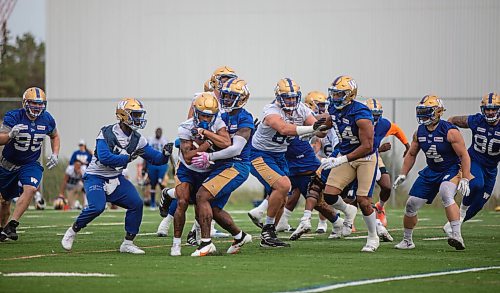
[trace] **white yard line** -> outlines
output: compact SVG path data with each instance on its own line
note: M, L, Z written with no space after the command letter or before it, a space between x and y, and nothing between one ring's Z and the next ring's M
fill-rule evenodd
M86 273L66 272L20 272L16 273L4 273L3 276L6 277L113 277L117 276L115 274L93 273Z
M448 271L419 274L381 278L348 282L329 285L323 286L318 286L314 288L293 290L294 291L286 291L281 293L290 293L297 292L304 293L323 292L342 288L366 285L385 282L405 280L426 278L440 276L466 273L500 269L500 266L490 266L488 267L482 267Z

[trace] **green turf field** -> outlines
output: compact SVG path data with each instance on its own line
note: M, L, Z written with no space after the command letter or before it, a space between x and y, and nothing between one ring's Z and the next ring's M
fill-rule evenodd
M417 247L414 251L398 251L393 248L394 243L383 243L375 254L360 253L366 239L329 240L326 235L309 234L304 238L292 243L292 248L274 249L263 249L259 247L258 230L248 219L245 211L247 207L233 208L233 217L242 228L254 236L254 242L244 247L239 255L225 255L225 251L230 245L230 239L216 239L215 243L221 255L194 259L188 255L196 248L188 246L183 246L183 257L169 257L172 238L159 238L153 235L160 220L158 213L145 209L141 233L134 242L146 251L145 255L120 254L117 250L124 236L123 227L124 210L107 211L78 235L71 253L65 252L60 245L62 235L78 212L42 211L28 211L24 216L19 228L20 238L17 242L11 241L0 243L0 292L175 292L179 291L190 292L273 292L304 289L361 280L447 271L469 268L500 266L500 213L485 210L477 216L474 222L466 223L463 227L463 234L467 248L463 251L456 251L448 245L445 239L429 240L444 237L441 227L445 218L443 209L424 208L420 213L421 220L414 236ZM500 268L485 271L388 282L337 289L342 292L353 292L373 290L377 292L470 292L494 292L500 287ZM15 272L69 272L114 274L114 277L14 277L4 275ZM401 209L389 209L388 214L390 231L397 242L402 238L401 224L402 214ZM355 223L359 231L351 236L363 236L367 234L359 213ZM296 225L301 215L301 208L296 208L291 224ZM317 216L314 216L313 229L317 223ZM283 238L290 234L280 233ZM192 209L188 218L192 220Z

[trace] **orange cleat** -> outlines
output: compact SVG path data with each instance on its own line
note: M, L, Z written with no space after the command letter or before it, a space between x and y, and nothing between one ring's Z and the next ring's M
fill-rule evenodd
M377 211L376 218L380 220L384 227L387 227L387 220L385 210L385 208L381 206L380 205L378 201L375 205L376 213Z
M352 231L353 233L357 232L357 229L355 227L354 222L352 225Z

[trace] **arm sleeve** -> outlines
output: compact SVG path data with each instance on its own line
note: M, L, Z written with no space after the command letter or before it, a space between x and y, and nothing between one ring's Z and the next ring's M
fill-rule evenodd
M214 161L218 160L231 158L235 156L240 155L247 142L247 140L241 136L235 135L233 139L232 145L224 149L210 154L210 159Z
M167 163L168 163L169 157L164 156L163 153L158 151L154 149L148 144L144 147L144 153L141 157L149 163L153 164L154 165L163 165Z
M128 163L129 157L126 155L116 155L111 152L108 145L106 143L104 139L97 139L96 141L96 145L97 153L99 160L103 165L108 166L113 168L118 167L125 167Z
M389 130L386 135L386 137L390 135L394 135L395 136L405 145L409 143L405 134L401 128L396 124L392 122Z

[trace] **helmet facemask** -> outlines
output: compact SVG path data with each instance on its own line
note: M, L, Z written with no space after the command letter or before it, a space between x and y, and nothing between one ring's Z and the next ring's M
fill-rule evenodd
M144 129L146 125L147 121L147 119L145 119L146 111L144 110L125 110L128 114L128 120L125 124L129 126L132 130Z
M328 90L329 95L328 98L333 106L337 109L341 109L348 105L351 102L346 99L351 93L352 92L349 90L339 90L334 87L330 87Z
M314 104L316 105L317 113L315 114L322 114L327 112L329 106L329 102L327 101L325 102L314 102Z
M195 127L200 128L207 130L209 130L213 126L216 119L217 113L214 114L201 111L195 108L193 119L194 125Z
M383 112L383 110L381 109L373 109L371 110L372 114L372 115L374 119L374 123L377 123L382 116Z
M220 99L220 107L227 112L229 112L233 110L242 108L244 105L244 103L240 103L241 99L241 94L233 92L231 92L229 88L224 88L226 89L222 89Z
M417 122L420 124L427 126L433 124L435 124L439 119L437 115L436 114L437 108L436 106L432 106L418 105L416 108L416 112Z
M292 112L296 110L301 100L301 93L302 92L298 91L297 92L281 93L282 94L276 96L277 101L279 102L280 106L284 111L288 112Z
M497 122L500 117L500 106L494 105L482 105L481 108L481 112L484 117L489 124L493 124Z
M47 102L45 101L40 101L29 99L27 99L23 101L23 107L26 111L29 116L33 118L36 118L43 114L44 110L45 112Z

